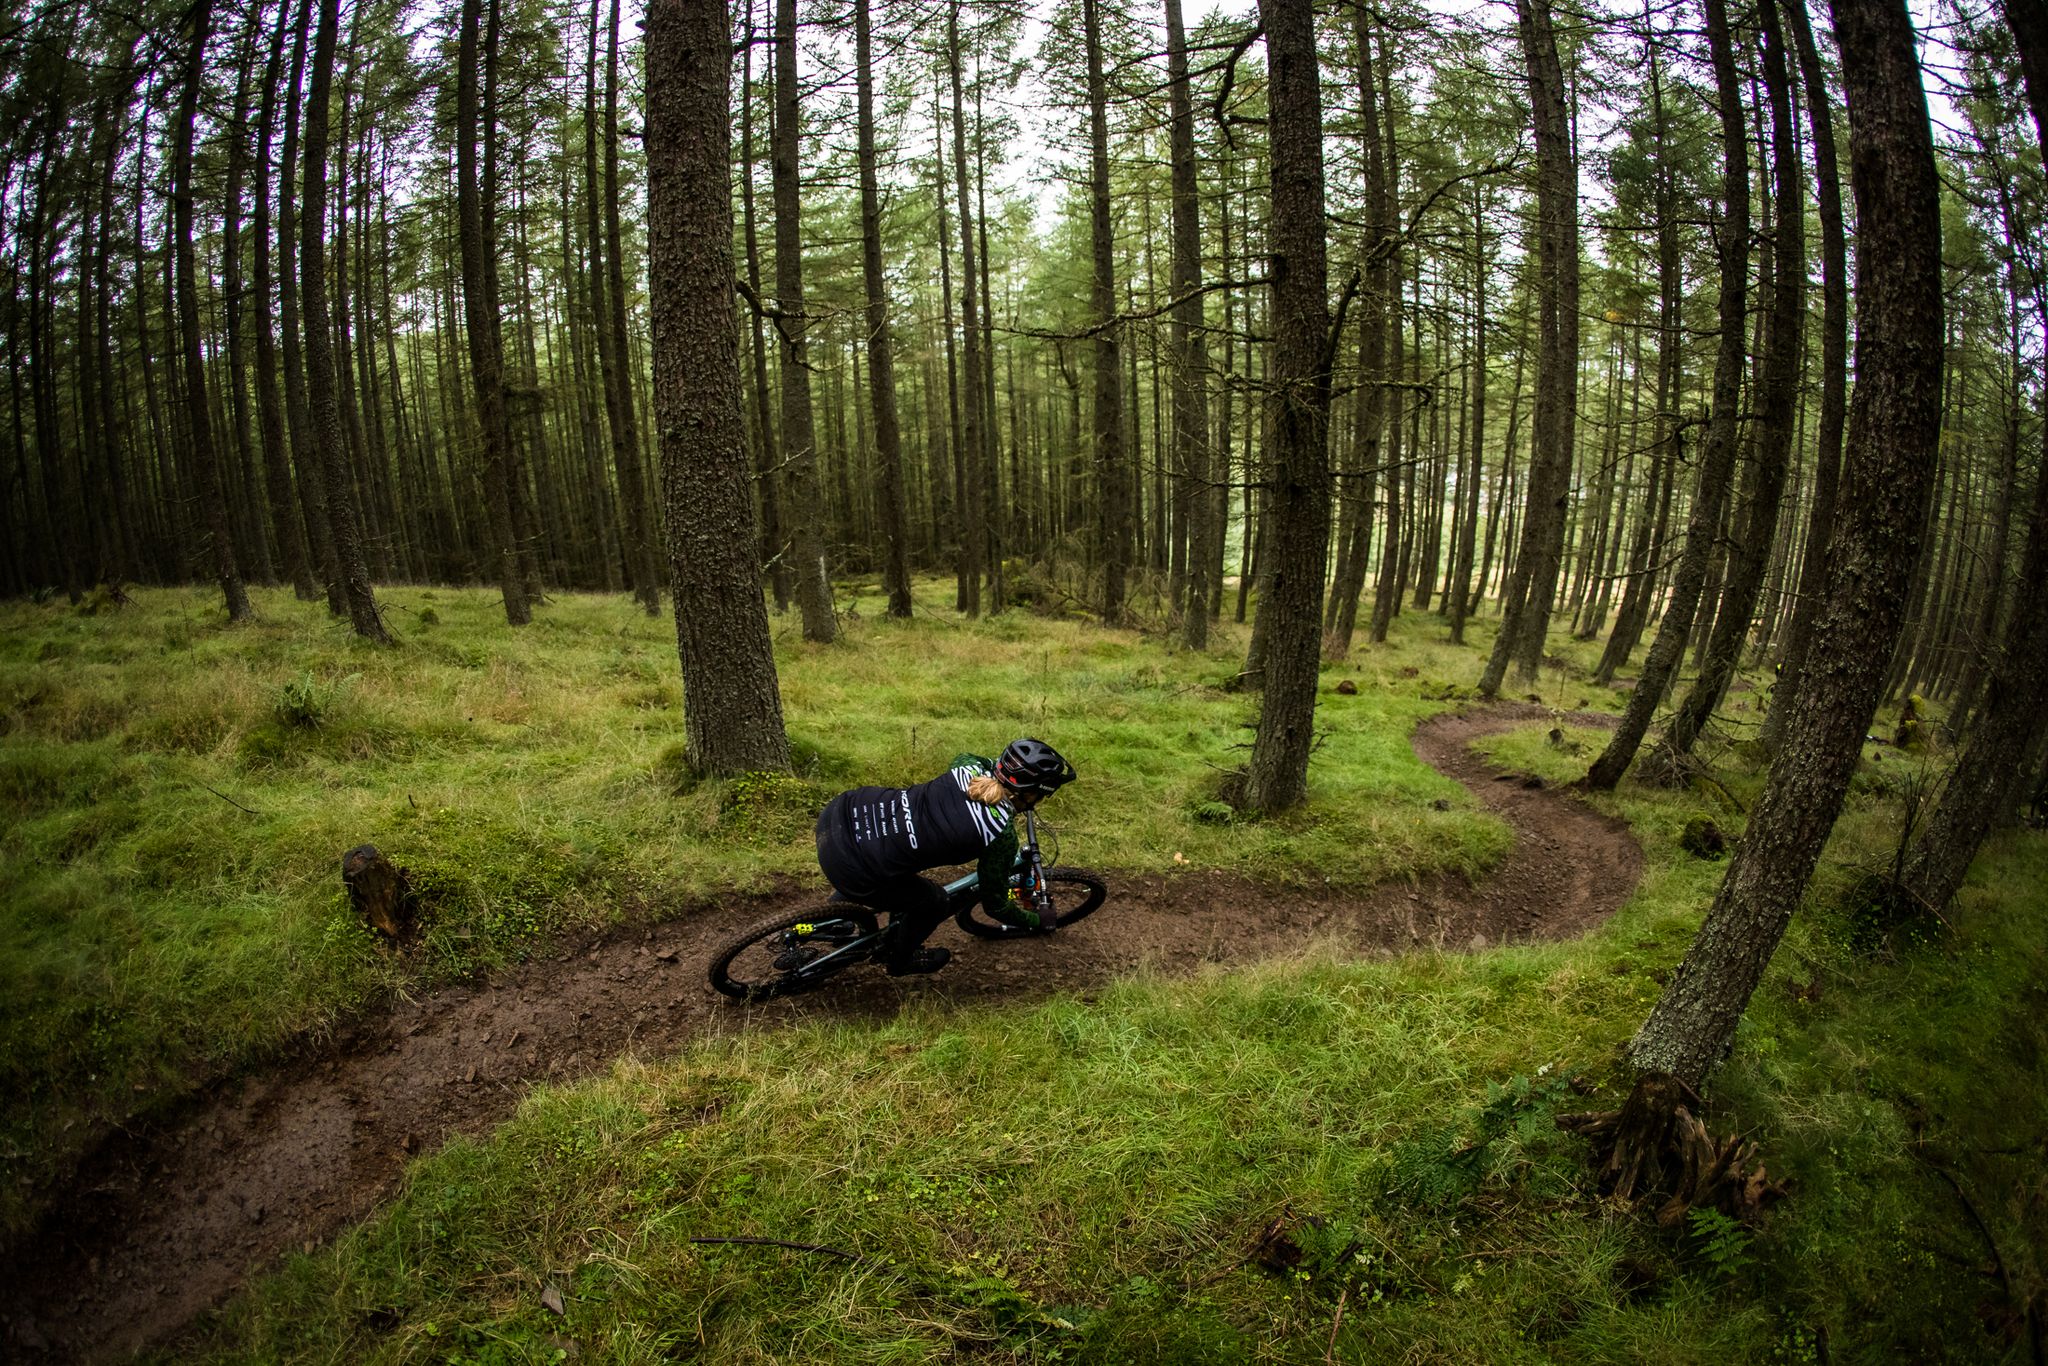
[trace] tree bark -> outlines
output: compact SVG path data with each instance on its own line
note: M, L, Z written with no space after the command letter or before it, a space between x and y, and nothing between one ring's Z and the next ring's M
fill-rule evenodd
M864 284L866 295L868 374L881 486L880 502L884 584L891 616L908 620L913 610L908 562L901 441L894 370L893 331L890 322L882 246L873 99L870 0L853 0L857 62L858 139Z
M1814 620L1825 579L1839 487L1845 407L1848 310L1846 244L1832 112L1826 80L1803 0L1784 0L1785 15L1797 48L1815 162L1817 207L1822 245L1821 396L1818 418L1814 493L1797 595L1778 677L1763 733L1764 745L1775 754L1782 738L1783 722L1801 685Z
M1536 134L1539 226L1538 369L1531 456L1520 552L1505 598L1502 624L1480 684L1482 696L1496 696L1512 661L1521 680L1533 680L1540 668L1563 555L1566 511L1575 440L1579 283L1576 166L1562 74L1548 0L1518 0L1518 18Z
M659 573L655 530L640 455L642 449L629 336L619 192L618 63L619 1L612 0L608 29L604 150L607 288L605 298L609 311L610 361L605 363L608 392L616 391L616 405L607 407L613 418L614 458L627 520L627 555L632 562L636 599L650 616L659 613Z
M1098 329L1094 342L1095 371L1093 429L1099 514L1099 552L1103 574L1102 611L1106 621L1120 622L1125 612L1126 579L1132 554L1131 478L1125 449L1119 330L1112 325L1117 310L1112 212L1110 199L1107 133L1107 95L1101 32L1100 0L1083 0L1089 113L1090 167L1089 191L1093 280L1091 299Z
M978 616L982 603L982 577L988 568L989 544L986 510L988 487L986 448L988 439L981 316L982 288L969 192L959 24L960 0L950 0L947 12L947 64L951 103L951 122L961 282L961 359L962 469L960 515L965 556L965 614Z
M1480 488L1482 483L1488 370L1488 270L1484 202L1481 188L1473 187L1474 314L1473 347L1470 363L1470 467L1459 475L1464 505L1462 516L1458 518L1449 594L1451 637L1453 643L1464 644L1466 619L1477 603L1472 581L1477 549L1477 527Z
M1701 931L1630 1048L1633 1062L1644 1071L1670 1073L1696 1089L1731 1047L1736 1026L1804 890L1840 808L1902 623L1904 589L1916 561L1938 430L1943 359L1940 196L1926 104L1911 24L1902 0L1833 0L1850 124L1851 181L1858 221L1856 388L1850 411L1839 539L1829 572L1827 601L1815 629L1807 678L1786 722L1785 744Z
M1351 648L1364 584L1370 569L1373 533L1387 400L1386 354L1390 280L1398 244L1391 218L1368 10L1363 4L1351 10L1357 58L1366 227L1361 245L1361 292L1354 306L1359 310L1357 397L1354 406L1352 466L1358 483L1346 492L1357 510L1352 521L1351 541L1340 558L1341 571L1331 591L1336 611L1324 654L1331 661L1345 659Z
M1304 799L1319 676L1320 621L1330 522L1330 476L1327 447L1333 341L1328 300L1321 102L1313 10L1308 0L1262 0L1270 83L1272 369L1268 378L1269 455L1267 476L1274 541L1261 620L1268 623L1263 701L1245 784L1245 805L1265 813L1285 810Z
M512 505L510 435L505 412L500 339L487 288L487 253L497 249L485 236L483 194L479 188L477 152L480 139L488 134L479 123L479 34L484 0L463 0L459 32L456 142L459 232L465 329L482 446L487 499L495 551L496 573L507 621L514 626L529 624L531 615L520 565Z
M321 473L338 578L354 632L382 644L390 640L378 610L364 559L349 472L340 405L336 395L332 324L326 294L325 223L327 208L328 113L338 25L338 0L320 0L309 94L306 103L300 264L304 314L304 343L314 463Z
M1676 779L1732 678L1753 621L1776 534L1796 421L1798 375L1805 348L1805 207L1801 178L1803 172L1791 110L1790 75L1775 0L1759 0L1765 86L1771 111L1775 210L1770 311L1766 346L1754 395L1758 418L1746 487L1748 513L1740 540L1731 550L1724 591L1702 670L1652 755L1653 764L1669 779Z
M1184 647L1199 651L1207 648L1210 596L1207 517L1210 470L1206 395L1208 359L1201 297L1201 229L1192 104L1181 0L1165 0L1168 50L1172 234L1171 292L1176 301L1171 320L1173 461L1178 516L1186 548L1178 551L1182 572L1176 604L1181 616Z
M784 461L787 466L795 595L807 641L826 643L835 639L836 627L825 548L807 343L808 322L804 294L799 180L800 100L797 70L796 0L776 0L775 66L776 118L771 138L778 328L781 338L781 408Z
M344 579L333 541L333 524L327 513L325 468L311 414L310 363L303 351L304 331L300 308L300 272L297 249L300 230L297 197L303 75L312 15L311 0L299 0L293 25L293 49L286 89L284 138L280 156L277 237L281 354L284 381L286 430L292 453L300 509L309 544L311 569L319 574L331 616L350 615ZM145 373L149 350L144 345Z
M777 613L786 612L794 588L781 511L783 482L776 431L769 398L768 353L760 307L749 308L757 451L756 462L760 499L761 561L767 566ZM742 162L740 179L747 282L753 300L763 298L755 208L754 171L756 159L752 115L753 0L748 0L748 40L742 53Z
M1911 852L1900 880L1923 904L1939 912L1954 898L1983 840L2009 809L2040 741L2048 711L2048 595L2041 586L2048 583L2048 423L2044 425L2028 531L2013 619L1983 686L1983 696L1960 758ZM2041 148L2048 153L2048 4L2041 0L2004 0L2003 9L2021 59L2023 83Z
M714 774L787 769L789 763L766 607L760 588L738 353L730 173L731 42L725 0L651 0L646 13L648 236L655 422L660 445L668 554L685 699L686 754L693 770Z
M291 475L286 450L286 413L279 391L277 344L271 310L272 270L272 238L270 180L276 109L285 35L294 9L288 0L280 0L277 27L265 62L259 115L252 229L255 242L253 275L256 391L260 441L268 495L284 576L292 581L297 599L310 601L316 594L298 507L294 503ZM282 182L288 184L290 172L286 169Z
M1706 0L1707 27L1720 109L1724 160L1723 217L1718 236L1720 326L1709 419L1683 555L1674 577L1671 598L1631 699L1609 744L1590 769L1586 781L1597 790L1611 790L1627 770L1680 661L1693 626L1732 474L1744 352L1743 326L1748 266L1750 193L1746 130L1725 0Z
M190 457L194 488L211 544L211 560L231 622L250 619L252 611L240 573L219 472L212 425L208 407L199 310L193 217L192 162L199 89L205 78L205 53L212 14L212 0L202 0L189 14L190 34L185 73L174 129L172 188L179 324L181 331Z
M261 6L251 6L236 68L236 85L227 134L226 179L222 218L222 304L225 338L225 374L216 373L226 391L226 412L239 496L233 499L238 521L236 540L238 554L256 581L269 585L278 582L257 490L255 455L250 442L244 335L247 304L242 265L243 201L248 171L248 92L260 28ZM79 307L84 310L83 288Z

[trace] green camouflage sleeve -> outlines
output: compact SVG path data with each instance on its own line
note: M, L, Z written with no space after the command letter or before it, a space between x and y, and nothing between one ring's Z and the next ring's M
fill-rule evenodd
M999 922L1010 924L1022 924L1030 928L1040 928L1036 912L1011 905L1009 879L1015 866L1020 842L1013 822L999 838L986 847L978 863L979 889L982 907Z

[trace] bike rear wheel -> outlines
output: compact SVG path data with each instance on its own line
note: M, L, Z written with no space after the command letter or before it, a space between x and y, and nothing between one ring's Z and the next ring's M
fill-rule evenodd
M1056 929L1069 926L1091 913L1103 903L1107 892L1106 882L1097 874L1087 870L1062 867L1045 870L1045 877L1054 908ZM956 912L955 921L962 930L982 939L1007 939L1034 935L1044 932L1010 925L991 916L977 898Z
M876 914L863 907L842 903L829 903L760 921L721 947L714 955L708 973L711 985L724 996L743 1001L762 1001L814 989L845 968L870 959L878 939L862 943L877 932Z

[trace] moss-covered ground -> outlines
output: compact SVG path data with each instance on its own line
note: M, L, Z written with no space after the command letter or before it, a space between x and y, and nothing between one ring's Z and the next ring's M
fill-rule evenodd
M1638 830L1649 860L1638 894L1581 942L1356 964L1322 957L998 1009L917 1005L890 1021L736 1035L533 1096L496 1135L422 1159L385 1212L250 1289L177 1354L250 1361L1295 1361L2026 1360L2042 1308L2048 1120L2048 840L2009 834L1988 850L1944 930L1872 931L1845 892L1892 844L1919 759L1874 749L1814 887L1713 1086L1715 1128L1744 1130L1793 1189L1762 1230L1654 1226L1591 1191L1582 1148L1550 1116L1618 1100L1618 1052L1685 946L1725 867L1678 848L1686 822L1707 815L1735 835L1761 781L1736 745L1721 752L1718 787L1600 798ZM1454 650L1423 616L1325 677L1357 681L1357 697L1328 697L1308 808L1275 821L1205 821L1221 770L1240 762L1253 702L1225 690L1241 637L1194 657L1151 638L1029 616L888 623L866 597L843 645L809 648L781 629L777 656L801 770L795 782L687 784L678 757L680 694L668 625L615 600L564 597L515 635L481 592L387 591L402 645L356 648L317 609L266 594L257 626L229 629L205 593L145 593L119 614L81 617L58 605L0 607L0 876L9 910L0 951L0 1031L9 1219L22 1220L79 1135L269 1054L379 1000L522 954L561 928L679 912L719 891L809 871L809 806L840 784L909 779L1021 729L1053 737L1085 771L1059 813L1070 855L1107 868L1230 867L1267 879L1370 880L1486 865L1505 836L1407 750L1407 730L1476 677L1487 633ZM339 900L338 853L368 840L411 867L432 904L426 947L402 959L378 951ZM1561 781L1582 771L1599 734L1537 727L1492 741L1502 762ZM1536 692L1562 709L1616 705L1581 682L1590 649L1561 639ZM1246 1259L1257 1233L1284 1218L1304 1256L1284 1275ZM739 1236L821 1245L862 1259L764 1245L691 1242Z

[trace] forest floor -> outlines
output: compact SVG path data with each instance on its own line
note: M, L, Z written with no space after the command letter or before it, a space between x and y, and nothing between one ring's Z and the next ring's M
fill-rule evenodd
M1271 887L1231 873L1111 875L1112 898L1098 915L1058 937L1005 944L977 943L947 926L933 942L953 942L956 958L941 975L907 981L864 972L802 999L742 1009L712 994L703 973L714 946L770 907L800 902L799 892L707 904L680 918L578 941L484 983L445 990L358 1023L330 1049L195 1096L174 1119L112 1137L81 1171L72 1195L47 1217L49 1233L3 1274L14 1290L4 1314L13 1346L60 1359L97 1360L161 1343L286 1251L311 1248L386 1199L413 1153L436 1150L454 1134L480 1134L510 1115L533 1082L563 1082L608 1069L619 1054L664 1055L703 1034L778 1026L804 1016L885 1019L911 994L936 994L954 1003L995 1003L1093 989L1142 969L1168 975L1293 956L1316 944L1350 955L1419 949L1477 950L1512 942L1573 937L1612 914L1636 886L1642 850L1623 824L1532 775L1497 770L1469 749L1477 738L1556 717L1533 703L1503 703L1432 716L1412 736L1417 756L1464 785L1515 832L1508 858L1478 882L1447 876L1360 894ZM1578 713L1569 723L1609 727L1612 717Z
M1404 613L1390 640L1325 669L1308 806L1278 819L1242 820L1216 800L1257 700L1228 690L1243 628L1192 655L1161 636L1021 613L961 624L929 583L915 623L888 622L861 596L838 645L812 648L783 620L775 642L798 771L791 778L693 784L680 769L673 637L619 600L565 594L515 634L481 591L386 589L400 645L356 647L312 605L261 594L257 624L230 629L204 592L147 593L113 616L0 603L0 1094L0 1239L15 1282L1 1355L107 1355L138 1344L154 1360L407 1362L1100 1360L2027 1361L2048 1294L2048 838L2000 836L1941 926L1873 924L1855 889L1889 858L1945 759L1871 745L1810 893L1712 1085L1710 1124L1747 1134L1794 1192L1761 1228L1655 1225L1603 1199L1556 1112L1613 1105L1628 1081L1619 1053L1690 940L1725 867L1680 847L1687 824L1711 816L1736 840L1764 776L1748 746L1769 680L1730 699L1709 747L1713 784L1568 795L1626 694L1588 683L1595 643L1565 639L1520 702L1465 710L1492 628L1453 648L1428 614ZM1015 733L1042 733L1086 763L1051 815L1068 862L1113 870L1106 909L1051 940L969 944L934 978L889 980L867 969L798 1001L729 1008L704 985L703 957L730 928L811 895L810 813L838 786L913 780ZM368 839L411 870L429 910L411 950L380 949L340 896L337 855ZM1261 1263L1277 1227L1300 1259L1277 1273Z

